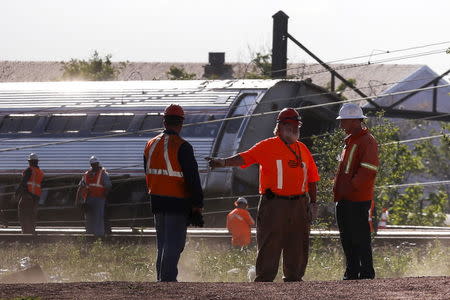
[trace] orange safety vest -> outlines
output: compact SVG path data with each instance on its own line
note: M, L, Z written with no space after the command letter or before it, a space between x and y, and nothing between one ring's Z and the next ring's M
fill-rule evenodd
M33 166L28 167L30 168L32 172L30 177L27 183L27 186L28 192L32 193L33 195L40 196L42 192L41 188L41 184L43 180L44 176L44 173L40 168ZM23 176L25 172L24 170L23 174Z
M240 208L236 208L227 215L227 225L226 223L227 228L232 235L232 246L246 246L250 244L251 238L251 226L254 225L254 221L247 210Z
M256 144L248 150L238 154L243 158L245 163L241 168L245 168L255 163L260 165L259 184L259 193L264 194L268 188L275 194L283 196L300 195L308 192L308 183L317 182L320 178L315 162L308 148L302 143L298 141L290 145L285 144L279 136L266 139Z
M186 141L179 136L174 134L165 134L163 133L148 141L144 151L144 155L146 159L146 181L149 194L172 197L185 199L190 196L186 188L181 166L178 160L178 153L180 146Z
M99 172L93 173L93 171L91 170L85 172L84 177L84 181L87 187L83 193L83 198L85 199L89 196L99 198L104 198L106 190L103 184L102 180L102 176L104 172L104 171L103 167Z

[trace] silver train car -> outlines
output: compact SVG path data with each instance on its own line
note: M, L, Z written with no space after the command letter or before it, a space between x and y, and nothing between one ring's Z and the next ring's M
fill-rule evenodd
M229 156L249 148L259 140L272 136L277 113L271 113L286 107L299 107L339 101L338 97L308 81L260 80L239 80L199 81L149 81L0 83L0 206L10 223L17 223L17 199L13 196L22 172L27 166L26 156L32 151L40 156L40 166L46 174L39 206L38 225L76 225L82 223L82 214L74 205L76 188L82 174L90 167L88 162L90 155L96 155L112 177L114 187L108 198L108 218L112 225L141 226L152 225L151 212L145 189L143 169L143 150L147 140L160 132L162 125L161 113L169 103L178 103L184 107L186 115L182 136L193 145L206 198L222 197L257 193L258 171L257 166L246 169L231 168L209 171L204 158L208 156ZM304 124L301 130L302 139L308 144L307 137L329 131L336 126L335 118L340 105L336 104L300 111ZM213 212L231 209L234 198L205 202L205 209L208 213L209 225L224 225L224 216Z

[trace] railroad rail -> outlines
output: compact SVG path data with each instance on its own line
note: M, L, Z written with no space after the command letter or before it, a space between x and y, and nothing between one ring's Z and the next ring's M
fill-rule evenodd
M93 239L92 235L86 234L84 227L38 227L36 230L37 235L22 234L19 226L13 226L0 229L0 241L19 241L23 240L44 241L50 241L82 238ZM450 243L450 227L401 226L394 226L390 225L385 229L380 229L375 236L375 240L384 241L394 240L411 241L425 241L438 240ZM105 238L108 240L153 240L156 236L156 232L154 228L112 227L112 233ZM229 239L230 235L226 228L188 228L188 238L199 239L203 238L208 239L212 238L219 239ZM336 230L311 230L311 238L330 239L335 239L339 238L339 232ZM256 230L252 228L252 236L256 237Z

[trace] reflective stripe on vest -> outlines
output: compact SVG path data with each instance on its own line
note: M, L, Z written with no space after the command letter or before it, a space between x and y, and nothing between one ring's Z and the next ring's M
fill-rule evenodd
M363 162L360 164L361 166L374 171L376 172L378 171L378 167L372 164L367 163Z
M144 156L146 159L146 181L149 194L184 199L189 198L190 194L186 187L186 184L184 180L184 175L182 171L181 166L178 160L178 154L181 146L185 141L177 135L167 134L163 133L148 141L144 150Z
M85 175L85 183L90 187L98 187L102 188L104 187L102 183L101 182L102 175L104 170L103 171L103 167L100 172L97 175L97 179L95 183L93 183L87 184L87 172Z
M348 174L350 170L351 164L352 163L354 154L356 150L357 146L356 144L353 144L348 158L347 163L345 170L345 174Z
M105 190L106 190L103 184L102 179L103 173L107 171L103 168L98 172L97 172L94 178L88 178L91 176L88 176L89 172L88 170L84 175L84 180L87 187L87 190L83 198L85 198L89 196L92 197L105 197Z
M283 187L283 171L282 160L276 160L277 170L277 187L278 189L282 189Z
M181 178L183 177L183 173L182 172L174 171L171 164L169 157L168 148L168 144L170 136L165 134L164 135L160 137L155 141L152 144L149 150L149 152L147 160L147 174L158 175L163 175L173 177L177 177ZM154 150L159 142L161 141L161 138L164 138L164 158L166 165L166 169L160 169L150 168L151 164L151 161Z

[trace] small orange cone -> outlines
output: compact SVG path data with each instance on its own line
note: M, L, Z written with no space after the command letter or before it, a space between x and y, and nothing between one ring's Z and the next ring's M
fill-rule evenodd
M383 208L382 211L381 217L378 225L378 229L386 229L388 217L388 212L387 208Z

